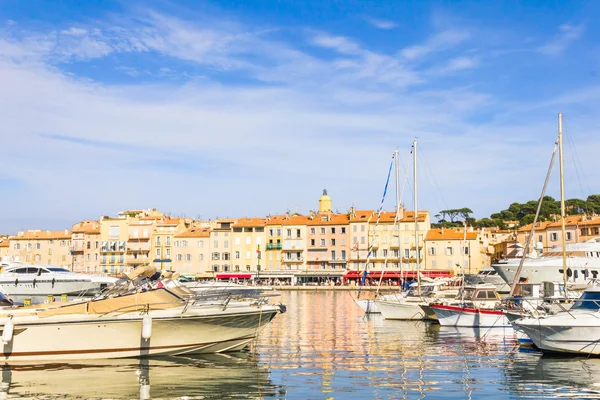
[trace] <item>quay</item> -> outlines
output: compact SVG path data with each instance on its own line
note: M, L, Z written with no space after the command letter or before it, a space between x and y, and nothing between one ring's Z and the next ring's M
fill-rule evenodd
M297 286L291 286L284 285L280 286L270 286L274 289L280 291L352 291L357 292L360 287L358 286L319 286L315 285ZM378 290L387 292L396 291L400 291L400 286L382 286L378 288L377 286L363 286L361 290L363 291L374 292Z

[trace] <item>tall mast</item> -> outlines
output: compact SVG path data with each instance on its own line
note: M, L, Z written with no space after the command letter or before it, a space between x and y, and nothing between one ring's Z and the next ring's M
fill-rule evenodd
M399 161L398 152L397 148L394 152L395 171L396 183L396 216L398 235L399 256L400 278L401 289L402 291L404 279L402 275L403 271L402 262L402 253L401 236L400 199L399 176Z
M563 151L562 122L563 113L558 113L558 129L559 153L560 175L560 194L561 216L562 245L563 267L563 278L564 282L565 298L567 297L567 283L568 279L567 270L566 235L565 217L564 174Z
M421 295L420 268L419 249L418 226L418 201L417 178L417 142L415 139L413 142L413 169L414 177L413 175L414 183L414 216L415 238L415 255L417 275L418 291L418 295Z

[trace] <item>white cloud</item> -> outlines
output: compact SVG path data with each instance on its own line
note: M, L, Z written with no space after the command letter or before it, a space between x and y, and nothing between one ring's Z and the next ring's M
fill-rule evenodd
M375 27L379 29L386 30L390 30L396 28L398 25L392 21L388 20L372 18L369 17L365 20Z
M413 138L418 136L428 168L423 170L422 205L434 212L449 206L434 201L438 185L451 208L467 206L484 215L516 201L537 197L538 187L519 189L514 181L541 182L547 166L546 151L554 139L531 141L532 133L548 132L548 125L531 116L504 121L472 122L473 115L500 107L493 96L446 81L436 90L425 86L429 71L408 67L400 57L377 52L349 38L319 32L312 43L331 50L333 57L318 57L289 42L278 41L236 25L199 27L172 17L154 15L141 26L133 25L99 30L89 27L79 35L32 34L20 39L0 39L0 118L3 122L2 145L7 178L22 186L6 198L0 220L62 216L73 222L77 218L92 218L127 208L152 207L189 215L222 216L262 215L298 208L301 213L315 207L321 190L328 187L337 209L346 210L352 203L362 208L377 207L391 152L398 146L407 153ZM65 61L74 62L121 52L150 51L192 64L227 71L240 71L256 80L251 84L222 83L205 77L178 84L163 80L157 83L106 84L63 73L57 64ZM428 50L417 52L417 58L462 42L467 35L449 31L426 42ZM478 58L452 55L437 67L466 71L478 65ZM119 66L123 73L146 74L145 65ZM171 74L175 68L161 63L158 73ZM599 148L593 134L587 148ZM429 168L438 184L434 185L425 173ZM498 182L505 182L511 190L498 190ZM580 129L592 127L595 118ZM493 193L493 200L479 194Z
M555 56L561 54L567 49L569 45L580 37L584 31L584 24L576 25L564 24L559 27L559 34L555 36L552 40L537 48L537 50L543 54Z
M466 31L450 29L449 30L445 30L434 35L428 40L424 44L406 47L399 53L405 58L409 60L416 60L438 51L446 50L463 42L471 36Z

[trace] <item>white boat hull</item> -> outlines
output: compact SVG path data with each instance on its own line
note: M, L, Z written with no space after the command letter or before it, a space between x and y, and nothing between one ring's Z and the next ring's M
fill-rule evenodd
M421 301L408 301L404 298L397 301L390 300L376 301L377 306L385 319L400 320L421 320L427 318L423 309L419 306L423 304L427 305L428 303Z
M354 299L355 303L366 313L369 314L380 313L380 311L374 299Z
M577 319L569 317L571 320L568 324L560 325L553 324L536 318L527 318L514 322L532 341L538 348L546 352L569 353L600 355L600 326L592 326L578 325Z
M14 360L57 360L114 358L202 353L215 353L240 350L255 338L260 331L279 311L279 307L273 306L251 307L246 304L239 307L232 306L223 312L223 306L194 307L174 313L173 309L149 311L152 321L151 337L147 340L143 339L142 332L143 317L139 312L116 315L84 315L41 318L37 316L14 318L14 335L8 343L0 344L3 349L1 358L5 361ZM8 319L3 317L0 321L3 329Z
M468 308L458 306L438 305L431 306L437 317L441 326L468 327L511 327L510 322L501 311L491 310L484 310Z

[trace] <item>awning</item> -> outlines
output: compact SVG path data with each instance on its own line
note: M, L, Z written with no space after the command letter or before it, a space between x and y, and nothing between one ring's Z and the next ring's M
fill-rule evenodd
M252 278L252 274L248 273L249 274L242 274L228 273L224 273L222 274L216 274L216 278L219 279L250 279Z
M402 271L402 275L400 271L368 271L367 278L372 279L380 279L383 273L383 279L400 279L401 277L405 279L417 279L417 271ZM431 278L444 277L450 277L453 275L453 271L447 270L425 270L420 272L422 276ZM345 279L358 279L362 278L364 271L349 271L342 277Z

